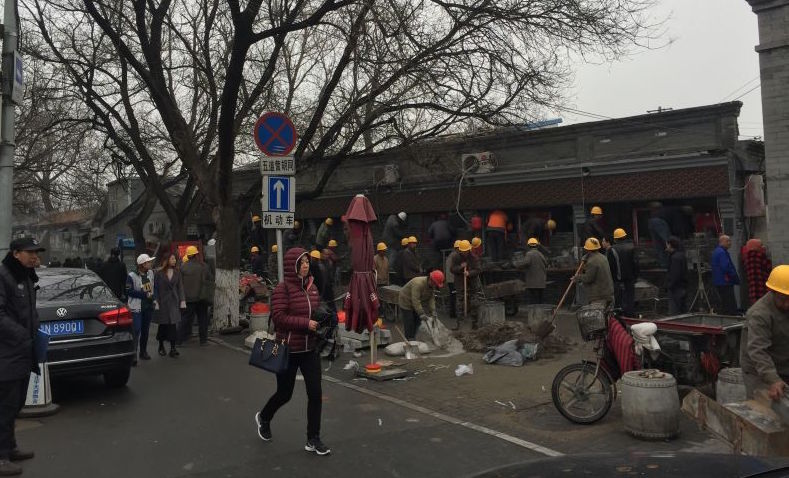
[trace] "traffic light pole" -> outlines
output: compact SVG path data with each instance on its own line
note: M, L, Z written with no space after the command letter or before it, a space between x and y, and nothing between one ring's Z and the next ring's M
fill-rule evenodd
M17 48L18 37L15 10L17 0L7 0L4 2L3 21L2 71L2 109L0 113L0 173L0 254L4 255L11 240L12 232L13 186L15 143L15 107L11 99L12 85L15 71L14 54Z

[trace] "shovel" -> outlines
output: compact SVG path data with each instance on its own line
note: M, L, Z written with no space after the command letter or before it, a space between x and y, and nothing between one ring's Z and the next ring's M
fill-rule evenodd
M570 281L570 283L565 291L553 313L550 320L541 322L533 331L539 338L543 339L549 335L555 328L554 321L559 309L561 308L568 294L575 282L574 278L581 270L585 264L585 260L581 260L579 265Z
M418 347L411 344L409 340L405 337L403 333L398 326L394 326L395 330L399 333L403 340L404 345L405 357L408 360L415 359L419 357Z

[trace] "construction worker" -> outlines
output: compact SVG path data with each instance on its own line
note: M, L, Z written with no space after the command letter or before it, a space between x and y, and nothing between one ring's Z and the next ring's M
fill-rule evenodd
M409 341L414 340L422 321L431 317L436 318L436 311L435 294L437 290L443 287L444 279L444 273L435 269L427 276L414 277L400 290L398 300L399 304L399 314L403 323L405 339Z
M320 251L314 249L309 253L310 261L310 272L313 277L315 285L318 289L321 300L331 311L336 311L336 306L334 302L334 293L333 280L329 266Z
M490 213L487 226L488 244L489 255L492 261L498 261L504 259L505 249L505 238L507 223L507 214L500 210L495 210Z
M377 253L374 257L374 267L376 274L376 283L378 287L386 286L389 285L389 261L387 255L387 245L383 242L377 243L376 249Z
M603 222L603 211L601 207L597 206L593 206L590 210L590 216L586 221L583 227L580 231L581 233L581 240L585 242L587 238L594 237L600 242L606 237L605 232L605 228Z
M323 257L326 262L328 272L330 273L330 277L332 281L339 282L339 266L340 258L336 252L339 243L333 239L329 240L326 248L322 250Z
M591 237L585 241L584 248L586 254L583 259L584 264L581 270L577 275L573 277L573 280L583 285L589 304L606 307L613 301L614 295L613 282L610 267L606 259L601 252L601 243L597 238Z
M472 328L476 329L478 324L478 310L479 300L478 296L481 291L481 285L479 279L481 271L478 259L471 254L472 244L467 240L462 240L458 246L458 254L451 255L450 270L454 276L454 282L457 293L456 297L457 303L457 314L471 315L472 319Z
M482 240L478 237L474 237L471 242L472 249L471 253L476 257L478 258L478 259L482 257L483 253Z
M302 226L299 220L295 220L293 226L293 228L285 232L283 236L283 246L286 250L298 246L300 247L302 244Z
M410 236L408 239L407 248L404 250L400 259L400 263L402 270L403 278L406 283L415 277L422 275L423 271L418 257L416 253L416 250L418 242L416 236Z
M273 281L278 280L278 260L277 258L278 246L275 244L271 246L271 253L268 258L268 265L269 279Z
M453 250L446 258L444 266L444 272L449 291L450 298L449 299L449 314L450 318L457 318L456 297L456 291L454 283L454 275L450 270L450 265L453 260L453 256L460 255L459 248L461 240L455 240L453 246Z
M398 250L397 245L399 240L406 235L407 215L403 210L395 215L390 215L387 219L384 228L382 238L383 242L387 245L389 252L389 259L392 260L394 253Z
M635 285L639 272L639 266L632 241L628 239L626 231L622 228L616 228L613 233L613 245L606 251L614 284L615 307L622 309L625 316L635 317Z
M264 248L265 232L261 225L261 218L257 215L252 216L252 226L250 232L250 240L251 246L257 246L261 251Z
M322 222L317 231L315 241L316 249L321 250L327 247L330 237L331 227L334 225L332 217L328 217Z
M527 298L529 304L543 304L544 290L546 286L548 260L539 249L540 243L536 237L530 237L527 242L529 249L525 256L523 266L526 269L524 281L526 285Z
M785 396L789 379L789 265L779 265L772 270L765 285L770 290L746 311L747 327L743 328L740 343L740 364L748 398L754 398L755 390L766 389L770 398L776 401Z
M402 257L408 245L408 237L401 238L399 249L393 255L391 252L391 248L389 249L390 261L390 269L393 273L392 278L392 283L395 285L402 286L406 283L403 278L402 261Z
M181 271L186 305L186 309L182 311L182 319L178 329L179 345L191 338L193 322L196 318L198 324L199 338L200 345L207 345L209 319L208 312L209 306L213 299L213 288L210 268L200 259L198 250L196 246L188 246L186 252L187 262L181 266Z
M432 243L432 254L430 264L437 268L441 267L442 250L450 249L456 236L456 232L454 228L449 222L447 214L441 214L438 219L431 224L428 230L428 235Z
M252 273L260 277L265 277L265 272L266 262L264 257L260 254L260 250L258 246L254 246L250 249L251 259L250 268Z

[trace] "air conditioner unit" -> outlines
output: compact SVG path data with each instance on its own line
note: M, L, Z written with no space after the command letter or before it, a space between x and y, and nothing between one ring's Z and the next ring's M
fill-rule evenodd
M374 175L376 183L382 185L393 185L399 183L400 181L399 165L395 164L388 164L381 168L376 168Z
M473 174L481 174L490 173L496 170L497 165L494 154L490 152L479 152L481 153L463 154L461 158L462 167L466 171Z

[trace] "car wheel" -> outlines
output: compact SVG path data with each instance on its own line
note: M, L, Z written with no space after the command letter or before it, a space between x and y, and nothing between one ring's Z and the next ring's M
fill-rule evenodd
M103 373L105 384L108 388L121 388L127 385L130 376L131 370L130 366L126 368Z

